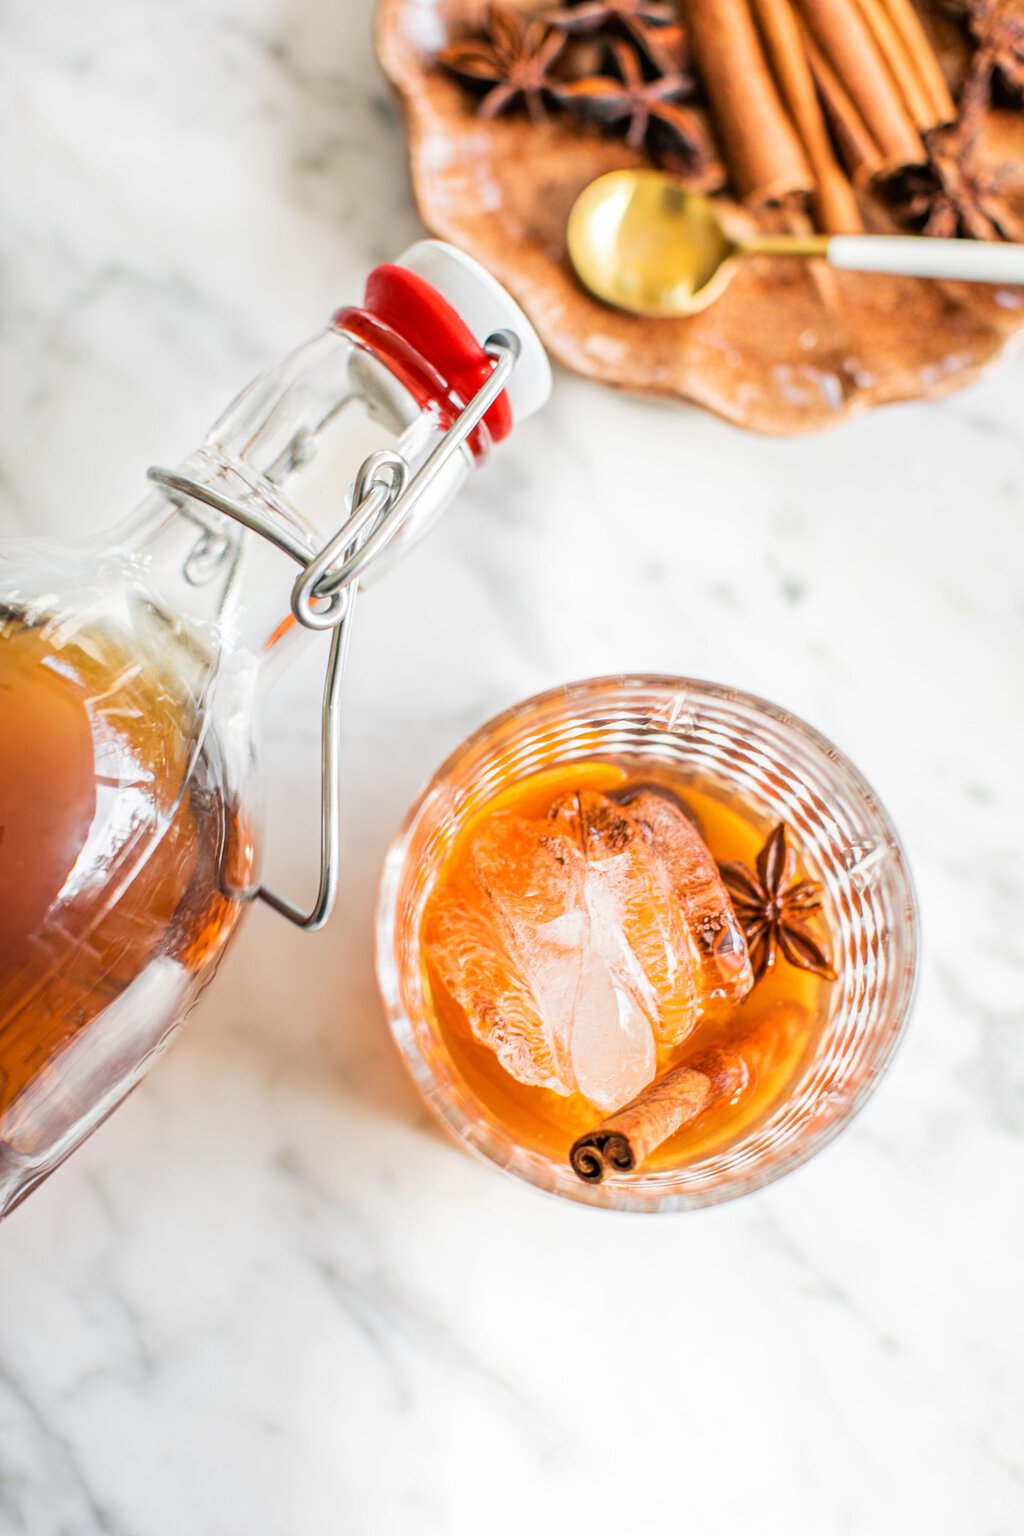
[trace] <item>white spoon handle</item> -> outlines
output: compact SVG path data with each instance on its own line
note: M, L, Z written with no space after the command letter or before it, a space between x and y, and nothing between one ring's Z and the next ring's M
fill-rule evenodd
M898 237L862 235L836 235L828 240L827 259L835 267L867 272L898 274L930 278L1024 285L1024 244L924 237Z

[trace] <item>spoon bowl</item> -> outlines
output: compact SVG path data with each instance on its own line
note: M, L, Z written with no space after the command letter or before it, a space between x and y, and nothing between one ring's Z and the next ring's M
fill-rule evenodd
M583 284L604 302L639 315L660 318L691 315L710 305L728 285L740 248L726 234L711 202L656 170L621 170L602 175L582 190L570 213L567 232L569 257Z

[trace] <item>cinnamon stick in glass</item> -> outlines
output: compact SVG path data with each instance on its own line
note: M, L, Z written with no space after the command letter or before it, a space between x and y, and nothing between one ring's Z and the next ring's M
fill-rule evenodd
M783 1062L808 1024L807 1010L799 1004L777 1003L755 1020L736 1027L719 1045L693 1053L672 1070L649 1085L639 1096L575 1141L570 1151L570 1163L580 1180L598 1184L609 1174L628 1173L640 1168L659 1146L721 1101L750 1093L764 1074Z
M800 7L823 54L849 93L866 125L881 147L886 172L926 163L927 156L923 142L899 89L856 0L799 0Z
M685 20L696 65L705 84L725 149L725 156L740 197L751 206L759 207L813 191L814 179L808 159L777 88L747 0L685 0Z
M863 224L851 183L837 160L833 150L799 23L790 0L753 0L754 11L779 88L799 133L815 178L813 200L820 228L829 233L854 233L862 231Z

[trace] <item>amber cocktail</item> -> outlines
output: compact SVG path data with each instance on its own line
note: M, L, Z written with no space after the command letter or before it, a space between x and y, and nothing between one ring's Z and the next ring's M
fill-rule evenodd
M911 995L916 953L914 904L901 848L878 800L849 763L810 729L765 702L683 678L620 678L579 684L529 701L481 729L438 771L390 853L383 883L378 940L381 985L397 1041L424 1095L449 1128L479 1153L547 1190L598 1204L641 1209L683 1208L733 1196L777 1176L819 1147L860 1105L896 1045Z

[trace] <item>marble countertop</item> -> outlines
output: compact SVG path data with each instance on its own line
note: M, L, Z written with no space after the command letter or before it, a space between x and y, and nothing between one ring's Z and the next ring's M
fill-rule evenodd
M352 656L346 723L347 864L341 907L325 934L308 939L257 910L180 1042L112 1121L7 1223L0 1238L0 1531L5 1536L378 1536L572 1530L1008 1536L1024 1528L1024 1327L1021 1312L1024 1147L1024 847L1019 788L1024 747L1024 367L1018 359L942 403L889 409L812 440L770 441L743 436L698 413L619 397L560 374L551 408L522 431L422 547L365 601ZM873 780L904 834L920 890L925 948L916 1017L889 1077L858 1121L816 1160L760 1195L705 1213L647 1220L562 1207L464 1157L427 1121L386 1033L373 982L370 917L383 851L420 782L467 731L516 698L563 680L618 669L680 670L776 697L834 738ZM371 60L369 0L54 0L5 10L0 51L0 254L3 288L0 514L6 531L94 531L133 505L147 464L180 458L239 385L360 292L363 272L416 237L393 104ZM315 825L316 669L292 673L272 707L270 874L290 890L309 880Z

